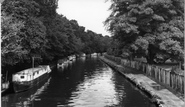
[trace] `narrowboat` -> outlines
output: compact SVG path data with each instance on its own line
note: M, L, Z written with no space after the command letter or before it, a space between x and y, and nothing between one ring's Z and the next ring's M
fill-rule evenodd
M99 54L95 53L92 53L91 56L97 56Z
M69 61L71 61L75 59L77 57L74 55L70 55L72 56L68 56Z
M50 75L51 70L49 66L50 65L41 65L43 66L39 66L34 68L30 68L19 72L12 75L12 80L14 92L18 92L25 91L40 83L40 82L45 80L49 78L49 73Z
M2 94L7 90L9 89L10 84L8 78L8 70L6 73L6 77L5 80L2 74L1 75L1 94Z
M64 68L64 66L66 66L69 62L70 61L66 58L64 59L62 59L58 60L57 67L58 68Z
M80 56L82 57L86 57L86 54L84 53Z
M57 64L57 68L63 68L64 67L64 63L63 62L60 62Z
M9 81L1 83L1 94L3 94L7 89L8 91L9 85Z

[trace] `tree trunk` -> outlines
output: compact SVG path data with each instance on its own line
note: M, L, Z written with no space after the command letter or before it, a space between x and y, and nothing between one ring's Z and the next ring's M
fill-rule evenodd
M154 46L151 44L149 44L148 49L148 56L146 57L148 65L149 64L154 64L155 63L154 59L156 54Z

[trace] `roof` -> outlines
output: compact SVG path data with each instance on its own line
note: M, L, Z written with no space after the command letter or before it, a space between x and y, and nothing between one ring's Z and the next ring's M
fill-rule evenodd
M45 66L40 66L33 68L26 69L16 73L13 75L20 74L18 75L23 74L33 74L33 73L43 69L46 69L47 68L46 64Z

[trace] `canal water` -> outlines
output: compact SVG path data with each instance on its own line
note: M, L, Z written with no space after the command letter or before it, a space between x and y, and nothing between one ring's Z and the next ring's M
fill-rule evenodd
M86 58L81 58L74 61L70 63L63 69L59 69L53 70L50 78L46 81L27 91L19 93L14 93L6 95L1 98L1 106L4 107L155 107L155 105L150 102L148 98L144 95L136 88L131 84L121 75L118 72L114 71L96 57L88 57Z

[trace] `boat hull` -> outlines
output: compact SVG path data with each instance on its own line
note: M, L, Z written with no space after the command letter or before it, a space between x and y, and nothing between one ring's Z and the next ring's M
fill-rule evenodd
M47 80L49 78L50 74L48 73L46 73L41 76L31 81L17 82L13 82L13 86L14 92L17 92L15 93L25 91L37 85L43 81Z

